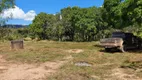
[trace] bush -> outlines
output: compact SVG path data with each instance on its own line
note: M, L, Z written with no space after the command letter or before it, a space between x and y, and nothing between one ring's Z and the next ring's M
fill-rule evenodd
M27 33L29 32L27 28L2 28L1 26L0 31L0 40L9 40L22 39L25 37L26 37L30 34Z
M24 38L24 41L32 41L32 38L28 37Z

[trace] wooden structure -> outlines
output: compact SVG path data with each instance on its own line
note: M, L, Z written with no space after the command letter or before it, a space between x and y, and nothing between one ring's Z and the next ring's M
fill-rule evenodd
M11 43L11 49L24 49L24 41L22 40L12 40Z

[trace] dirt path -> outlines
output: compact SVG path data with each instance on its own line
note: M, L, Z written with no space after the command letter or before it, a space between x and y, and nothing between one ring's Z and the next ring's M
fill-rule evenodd
M57 71L60 67L71 60L73 58L70 56L65 58L64 61L47 62L40 64L20 64L8 62L4 59L3 60L3 56L1 54L0 56L0 80L44 80L42 79L46 78Z

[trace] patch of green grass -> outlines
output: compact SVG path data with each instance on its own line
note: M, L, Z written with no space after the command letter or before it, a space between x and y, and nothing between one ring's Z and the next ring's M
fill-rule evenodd
M85 49L84 52L76 54L72 54L73 58L72 62L69 63L64 65L64 67L59 70L59 72L54 75L50 76L52 77L47 78L47 80L75 80L73 79L82 80L103 80L109 78L107 79L111 79L113 72L111 72L115 69L120 68L122 63L128 59L131 59L131 57L136 56L134 53L123 53L119 52L113 53L100 52L100 49L102 48L96 47L98 48L94 47L94 49ZM75 63L78 62L84 62L82 61L89 63L93 65L94 66L89 67L85 67L75 66ZM117 76L113 76L114 79ZM141 55L142 57L142 54L138 53ZM93 77L94 76L96 77Z
M53 75L46 80L96 80L92 78L94 77L89 76L93 74L92 73L95 71L90 67L80 67L76 66L73 64L67 64L61 67L59 72L58 72L54 75Z
M44 53L36 53L30 52L26 53L28 52L25 52L21 53L14 53L9 55L8 53L9 57L8 55L7 60L14 60L22 62L31 62L29 63L34 62L43 62L56 60L60 60L67 55L63 54L59 54L52 52L48 53L50 52Z
M1 41L0 48L0 52L1 50L0 54L6 55L7 60L12 60L24 62L42 62L55 60L62 59L63 57L71 55L71 53L69 53L65 50L74 49L84 49L82 50L89 49L93 49L94 47L95 42L85 42L81 43L73 42L64 42L48 41L25 41L24 44L24 49L22 50L11 50L10 47L10 42L6 42L2 43Z
M77 54L72 54L73 58L72 62L69 63L64 65L60 70L59 72L54 75L53 75L46 80L74 80L76 78L78 80L96 80L95 78L97 78L97 80L103 80L103 79L111 77L108 75L111 75L111 71L116 68L120 67L120 65L126 58L127 60L127 56L125 54L117 53L118 54L104 53L100 52L94 48L94 50L90 50L90 49L84 51L84 52ZM78 62L84 62L82 61L89 63L93 65L90 67L84 67L76 66L75 63ZM94 76L96 77L93 77Z
M68 53L61 48L57 48L55 45L56 41L55 44L53 41L52 43L48 42L36 42L26 41L28 42L24 42L24 49L16 50L12 50L11 51L9 42L3 43L0 44L0 52L1 50L0 54L4 55L7 60L10 60L22 62L42 62L51 61L60 60L69 55L71 54L69 53ZM62 46L59 44L57 44L57 46ZM48 45L50 47L45 47ZM53 46L52 44L53 42Z

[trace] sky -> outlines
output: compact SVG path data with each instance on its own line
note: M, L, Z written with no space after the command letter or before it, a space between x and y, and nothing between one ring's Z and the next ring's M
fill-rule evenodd
M9 20L8 20L7 24L20 24L27 25L32 23L32 21L35 17L35 16L41 12L45 12L51 14L57 14L55 13L60 12L60 10L69 6L71 7L76 6L83 8L91 7L94 6L98 7L102 6L102 5L104 1L105 0L16 0L16 4L14 9L11 9L5 10L1 16L4 18L11 17L11 16L13 17Z

